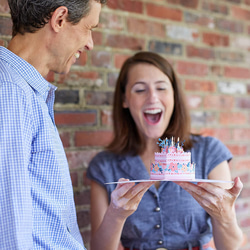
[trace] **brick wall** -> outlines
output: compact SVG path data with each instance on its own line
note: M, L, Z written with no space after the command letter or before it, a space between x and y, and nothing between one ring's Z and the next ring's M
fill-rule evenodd
M116 76L122 63L127 57L140 50L150 50L160 53L170 61L177 73L185 91L191 114L193 130L217 137L225 143L235 156L230 165L233 176L240 176L244 184L244 188L237 202L236 206L239 223L247 237L247 242L243 250L250 249L250 152L250 13L250 0L109 0L108 4L102 11L99 28L93 33L95 45L94 50L81 57L68 75L64 76L50 74L47 79L58 86L55 107L55 117L69 162L79 224L83 236L87 246L90 238L90 212L89 199L90 187L85 175L88 164L92 157L107 144L112 135L111 118L111 105ZM0 45L6 46L11 37L11 23L7 0L0 0Z

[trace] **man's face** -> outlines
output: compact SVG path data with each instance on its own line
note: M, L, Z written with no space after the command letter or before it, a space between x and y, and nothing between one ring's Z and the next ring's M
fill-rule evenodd
M90 1L91 8L89 13L86 17L82 18L78 24L74 25L69 22L65 23L63 28L60 32L56 38L56 41L53 41L52 59L53 63L52 62L49 68L52 71L63 74L68 73L71 67L76 61L84 50L92 50L94 45L92 37L92 29L98 26L99 21L99 17L101 9L101 4L95 1Z

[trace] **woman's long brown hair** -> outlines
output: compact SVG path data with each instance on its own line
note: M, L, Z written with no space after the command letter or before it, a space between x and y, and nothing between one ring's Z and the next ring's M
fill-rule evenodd
M153 65L163 72L171 81L174 93L174 109L168 126L160 139L175 137L175 138L179 137L181 142L185 140L184 147L185 150L192 148L192 141L190 137L190 117L185 102L180 84L177 79L173 69L169 62L158 54L151 52L139 52L125 61L122 67L118 78L114 95L113 110L113 118L114 136L112 142L108 145L107 149L116 154L126 154L139 155L143 153L145 149L146 143L144 138L140 136L137 128L128 108L123 108L123 104L128 77L129 70L135 65L145 63Z

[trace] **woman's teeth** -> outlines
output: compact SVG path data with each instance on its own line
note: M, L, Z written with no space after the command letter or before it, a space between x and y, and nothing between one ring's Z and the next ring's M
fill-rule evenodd
M154 109L152 110L147 110L143 113L150 114L156 114L161 112L161 109Z

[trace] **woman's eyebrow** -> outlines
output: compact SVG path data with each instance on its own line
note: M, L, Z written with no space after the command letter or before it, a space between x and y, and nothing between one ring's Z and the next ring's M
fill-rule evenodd
M143 81L136 81L134 84L134 85L139 84L147 84Z
M154 83L169 83L167 81L163 80L159 80Z

